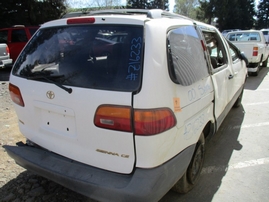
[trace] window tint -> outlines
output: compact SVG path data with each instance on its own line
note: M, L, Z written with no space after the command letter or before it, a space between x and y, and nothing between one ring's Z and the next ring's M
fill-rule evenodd
M207 64L206 61L200 38L198 36L197 32L193 26L182 26L182 27L172 30L168 33L168 46L169 66L169 70L171 78L173 81L182 85L186 86L190 85L199 80L207 76L208 74Z
M28 40L27 41L27 36L25 30L23 29L16 29L12 30L11 38L11 42L27 42Z
M13 74L26 78L38 75L49 77L61 84L65 85L97 89L124 91L134 91L138 89L140 84L143 41L143 26L130 26L108 25L102 26L98 25L94 26L79 26L57 27L46 29L40 29L31 40L15 64ZM105 37L108 34L126 35L125 40L120 42L110 40ZM44 79L43 82L50 82Z
M0 31L0 43L7 43L8 37L8 30L4 30Z

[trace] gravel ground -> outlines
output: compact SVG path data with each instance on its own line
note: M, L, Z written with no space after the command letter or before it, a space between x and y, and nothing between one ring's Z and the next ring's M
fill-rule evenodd
M0 201L3 202L57 202L65 201L66 202L95 202L87 198L64 187L44 178L34 174L17 165L13 159L9 157L2 145L14 145L20 141L25 142L25 139L20 133L17 122L17 117L13 107L13 105L9 95L8 88L8 80L9 70L0 70Z

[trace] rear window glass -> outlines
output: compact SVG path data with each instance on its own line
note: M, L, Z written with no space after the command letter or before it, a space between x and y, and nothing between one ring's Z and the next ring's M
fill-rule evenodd
M27 36L25 30L26 29L15 29L13 30L12 31L11 38L11 42L26 42L28 41Z
M228 38L229 41L238 41L242 42L251 41L261 41L260 34L257 32L241 32L237 33L232 33L228 34L227 38Z
M8 30L4 30L0 31L0 43L7 43L8 35Z
M168 34L168 45L169 67L170 75L172 80L176 83L186 86L190 85L203 78L209 75L206 61L204 52L202 47L201 40L198 35L197 32L193 26L182 26L182 27L172 30Z
M56 27L43 29L38 30L37 34L33 37L16 62L13 69L13 74L18 76L37 80L38 77L40 82L51 82L48 80L64 85L87 88L108 90L125 91L129 92L138 90L140 84L142 68L141 65L142 61L143 39L143 26L104 25L86 25L80 26Z

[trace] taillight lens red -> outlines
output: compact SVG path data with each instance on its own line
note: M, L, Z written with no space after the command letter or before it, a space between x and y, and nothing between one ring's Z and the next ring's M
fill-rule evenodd
M8 46L6 46L6 53L9 54L10 54L10 51Z
M24 103L20 90L18 87L10 83L9 86L9 90L12 101L17 104L23 107L25 106Z
M165 131L175 126L176 124L176 119L173 112L168 108L160 108L158 109L136 109L134 112L134 133L137 135L152 135L160 133Z
M253 56L258 56L258 47L253 47Z
M135 135L141 135L145 136L154 135L165 131L175 126L176 124L176 119L173 112L169 108L149 109L135 109L132 115L132 108L127 106L104 105L100 105L96 111L94 119L94 124L99 127L109 129L130 132L134 132Z
M93 23L95 22L95 18L91 17L86 17L88 18L73 18L67 19L67 24L84 24Z

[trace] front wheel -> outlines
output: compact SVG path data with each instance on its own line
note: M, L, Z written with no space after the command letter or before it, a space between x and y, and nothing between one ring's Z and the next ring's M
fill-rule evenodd
M183 193L183 194L188 192L194 187L198 180L200 176L200 175L203 165L205 153L205 143L204 134L202 133L196 145L196 147L193 156L189 165L185 173L173 187L172 190L177 192L179 193Z

